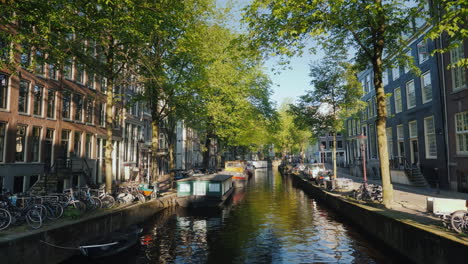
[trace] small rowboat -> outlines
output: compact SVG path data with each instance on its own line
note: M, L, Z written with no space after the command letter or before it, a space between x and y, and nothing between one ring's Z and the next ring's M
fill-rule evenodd
M139 237L143 229L138 227L134 226L129 229L124 231L113 232L108 236L104 238L89 242L85 245L81 245L79 249L83 255L93 258L98 258L111 256L117 254L130 248L137 245L137 242L139 242Z
M157 192L157 188L155 184L155 186L152 186L148 184L140 184L139 187L139 191L145 196L149 196L156 197Z

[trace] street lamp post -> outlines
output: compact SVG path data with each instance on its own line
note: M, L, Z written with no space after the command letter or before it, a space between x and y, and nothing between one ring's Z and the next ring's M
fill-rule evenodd
M364 184L367 185L366 165L365 149L366 145L366 141L367 137L362 134L361 135L357 137L360 143L361 150L362 162L363 170L363 174Z
M321 144L320 147L321 151L320 156L321 154L321 163L325 164L323 163L325 163L324 151L325 145Z

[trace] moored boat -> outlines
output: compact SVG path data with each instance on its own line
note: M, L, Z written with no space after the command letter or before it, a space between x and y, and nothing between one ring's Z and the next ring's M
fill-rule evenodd
M247 183L249 179L253 174L249 174L243 161L227 161L225 164L225 168L222 173L224 174L233 175L234 187L244 187Z
M142 232L142 228L136 226L132 226L132 227L126 230L118 231L112 233L102 238L96 240L90 241L83 245L79 247L80 252L85 256L93 258L98 258L111 256L119 253L135 246L136 246L139 241L139 237Z
M194 176L177 181L177 203L183 207L216 207L222 206L227 199L232 195L233 189L233 176L225 174L212 174L208 175Z

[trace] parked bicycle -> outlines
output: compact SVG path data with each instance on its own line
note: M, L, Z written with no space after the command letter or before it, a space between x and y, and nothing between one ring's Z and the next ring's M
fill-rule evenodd
M371 184L363 183L358 189L354 191L353 196L356 200L361 201L372 201L381 203L383 201L383 197L382 188L380 185L375 185Z
M456 231L458 233L463 233L463 232L468 230L468 211L466 210L460 210L453 212L451 215L450 222L452 229Z
M105 191L105 185L102 185L98 188L100 189L92 189L90 190L94 195L95 196L101 200L102 208L110 208L114 206L116 202L114 197Z

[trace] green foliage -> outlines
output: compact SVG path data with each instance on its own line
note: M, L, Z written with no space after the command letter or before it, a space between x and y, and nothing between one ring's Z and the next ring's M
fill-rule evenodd
M296 124L303 127L308 127L312 129L313 133L317 135L328 132L338 132L342 130L344 125L344 120L361 110L364 104L360 99L362 95L362 87L355 77L356 73L349 63L346 62L346 52L341 49L336 50L329 50L323 60L317 64L311 66L310 76L312 79L313 90L308 91L306 95L301 96L297 105L291 105L290 112L294 117Z
M468 10L466 6L466 1L462 0L435 0L433 3L433 15L432 20L434 27L429 32L426 37L434 40L443 35L447 37L450 43L447 47L435 49L432 54L437 52L444 53L464 44L462 43L467 39L468 35L467 24ZM451 67L468 67L468 58L462 58L456 62L452 62Z

